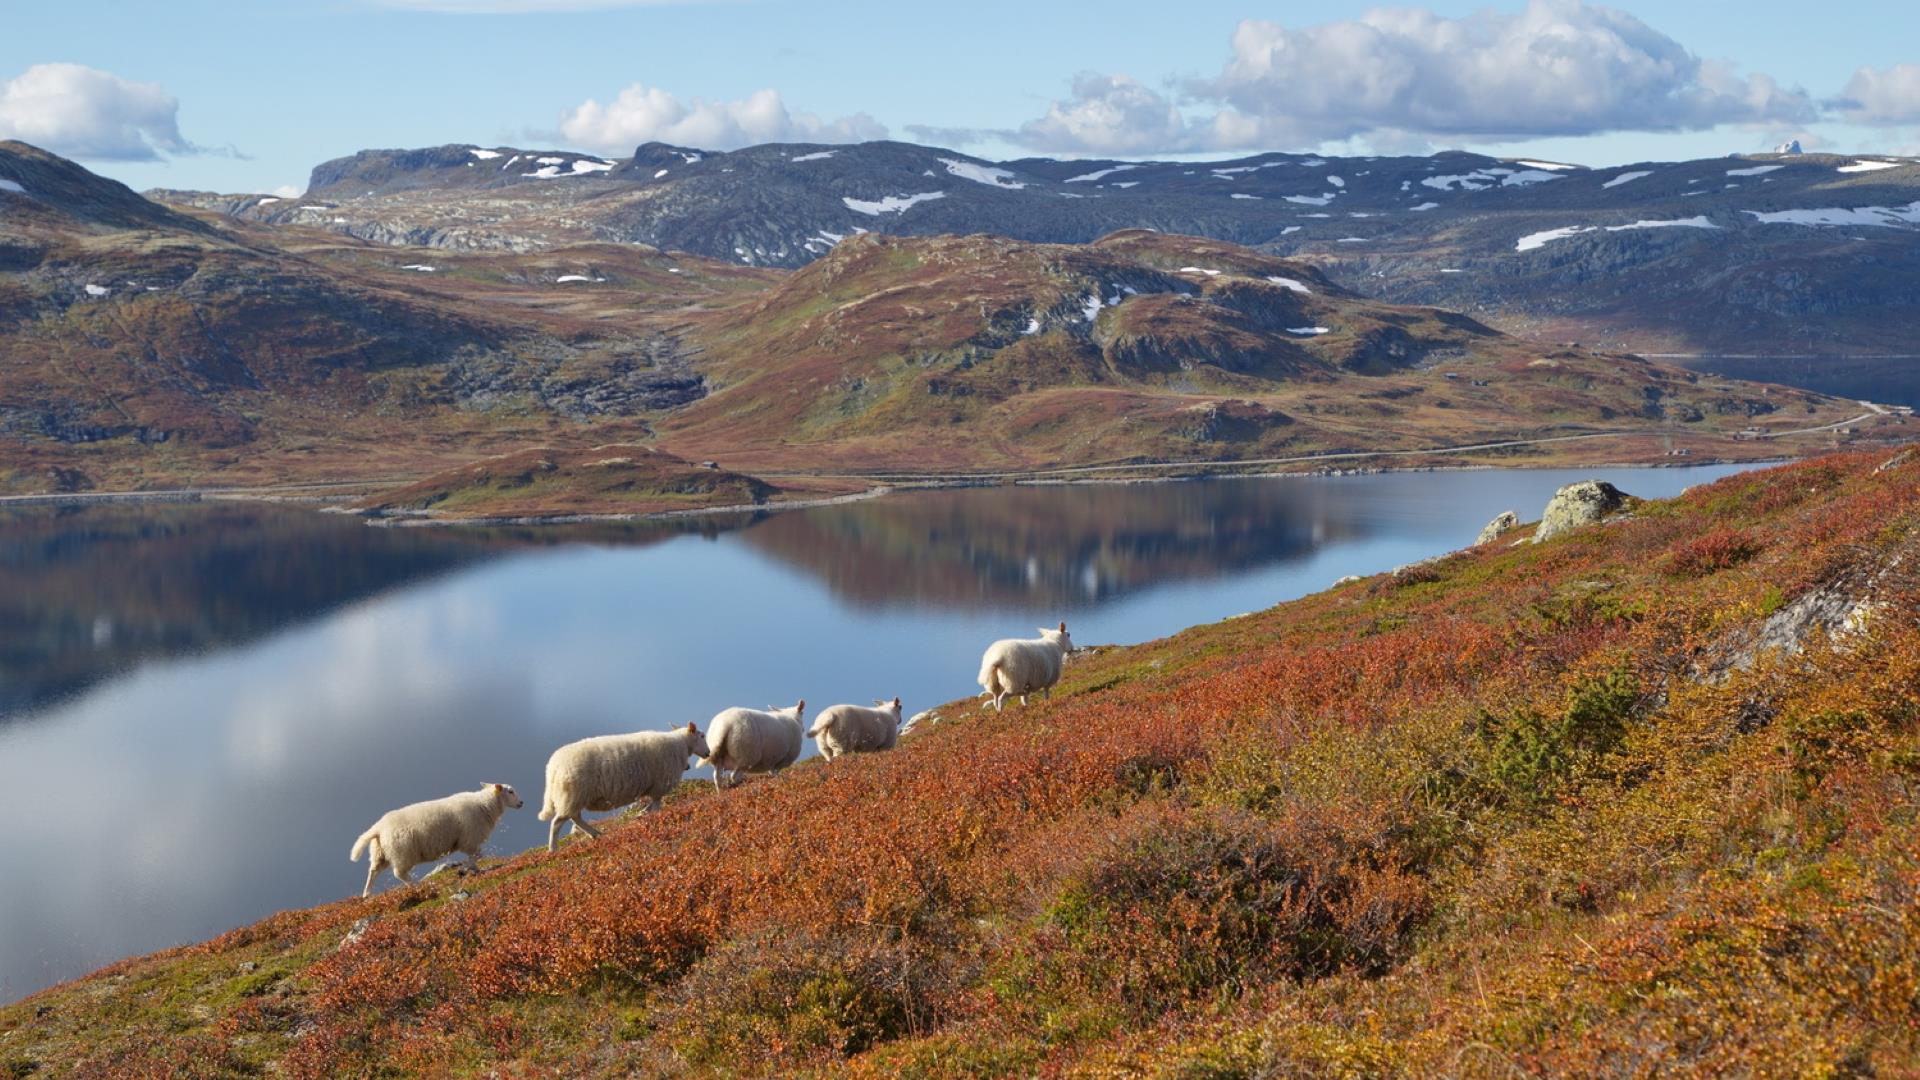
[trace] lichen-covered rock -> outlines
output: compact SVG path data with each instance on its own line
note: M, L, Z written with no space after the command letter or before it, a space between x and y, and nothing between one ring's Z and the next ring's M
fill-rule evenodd
M1516 512L1508 510L1495 517L1483 528L1475 542L1475 546L1487 544L1499 538L1519 525L1519 519Z
M1607 481L1589 480L1567 485L1559 489L1546 507L1540 524L1533 537L1534 543L1544 541L1576 528L1595 523L1629 505L1634 499Z

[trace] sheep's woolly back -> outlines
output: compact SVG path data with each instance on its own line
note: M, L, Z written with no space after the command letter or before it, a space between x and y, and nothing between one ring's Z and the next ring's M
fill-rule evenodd
M1058 681L1064 664L1067 647L1049 630L1048 636L1037 639L1005 639L992 643L983 655L978 682L989 694L1027 694L1050 688Z
M831 706L822 712L808 733L820 742L823 752L831 758L843 753L876 751L890 749L896 744L900 729L899 714L893 705L871 708L847 704Z
M726 709L715 716L709 729L707 740L712 752L708 760L717 768L735 772L764 772L785 768L798 759L802 750L804 733L798 706L768 711L739 708Z
M684 730L593 737L565 745L554 752L547 763L545 792L539 818L543 821L571 817L583 811L601 812L617 809L640 800L662 798L678 784L694 751Z
M414 866L456 852L477 854L507 808L505 791L488 784L478 791L458 793L439 799L416 803L387 812L356 842L351 856L356 860L364 849L371 848L374 860L384 859L402 875Z

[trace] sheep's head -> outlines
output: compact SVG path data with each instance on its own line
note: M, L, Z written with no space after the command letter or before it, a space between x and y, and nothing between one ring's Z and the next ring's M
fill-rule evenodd
M1038 628L1043 640L1060 645L1065 652L1072 652L1074 648L1065 621L1058 623L1058 629Z
M495 797L501 799L509 809L518 809L524 805L523 801L512 786L504 783L491 783L490 788Z
M711 757L711 749L705 738L693 722L689 722L684 730L690 754L701 759L707 759Z

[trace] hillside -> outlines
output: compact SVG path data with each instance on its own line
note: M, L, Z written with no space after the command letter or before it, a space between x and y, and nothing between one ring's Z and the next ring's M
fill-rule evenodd
M1818 427L1858 413L1858 406L1796 391L1699 376L1635 357L1571 348L1542 348L1446 311L1383 304L1354 295L1308 267L1230 244L1131 230L1084 245L1041 245L987 237L896 238L864 234L695 330L711 392L658 423L661 445L687 458L719 456L750 470L835 467L872 472L1020 469L1135 461L1226 461L1368 451L1405 451L1611 432L1645 434L1646 444L1609 444L1604 452L1646 461L1678 448L1700 455L1751 456L1758 444L1735 435ZM1504 460L1545 461L1558 444L1503 449Z
M1908 453L1833 457L1730 478L1543 544L1491 544L1130 649L1097 649L1075 660L1053 701L998 716L958 701L892 753L803 766L723 795L691 783L659 814L614 827L604 839L510 856L477 878L436 877L407 889L279 915L207 943L124 962L0 1010L0 1061L16 1075L774 1075L969 1076L998 1075L1897 1075L1920 1062L1920 873L1915 761L1920 758L1920 597L1914 577L1920 461Z
M373 150L319 165L302 199L161 192L160 197L271 224L316 226L387 244L527 250L592 241L639 242L747 265L797 267L823 256L844 237L867 231L899 235L988 233L1045 243L1086 243L1114 231L1142 227L1229 241L1320 263L1338 280L1371 296L1462 311L1509 331L1642 351L1835 356L1910 351L1920 308L1907 284L1920 269L1912 236L1920 224L1920 162L1910 158L1767 154L1594 168L1455 152L1421 156L1343 158L1274 153L1204 163L1031 158L997 163L937 147L876 141L857 145L767 144L726 153L648 143L627 160L510 147Z
M1883 439L1907 424L1852 402L1684 371L1624 354L1531 343L1443 309L1383 303L1347 289L1311 265L1223 242L1135 229L1068 246L983 237L836 236L829 254L788 272L626 242L396 248L314 224L246 221L199 205L175 212L17 142L0 147L0 175L22 177L0 196L0 493L218 487L326 481L389 489L485 458L541 447L567 453L612 444L651 446L691 461L718 460L786 487L858 484L845 476L965 474L1167 462L1250 462L1309 469L1385 452L1400 466L1462 461L1660 461L1673 454L1746 460L1830 448L1864 417L1863 438ZM335 169L330 184L402 195L451 191L434 170L473 178L458 190L490 197L627 182L629 166L544 178L480 179L458 155L374 156Z

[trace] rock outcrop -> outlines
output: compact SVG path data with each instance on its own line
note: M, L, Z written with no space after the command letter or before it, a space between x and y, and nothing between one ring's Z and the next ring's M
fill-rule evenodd
M1631 504L1634 498L1606 481L1588 480L1567 485L1559 489L1546 507L1540 524L1533 537L1534 543L1542 542L1577 528L1595 523Z
M1485 545L1499 538L1519 525L1519 519L1516 512L1510 510L1501 513L1490 521L1479 534L1474 546Z

